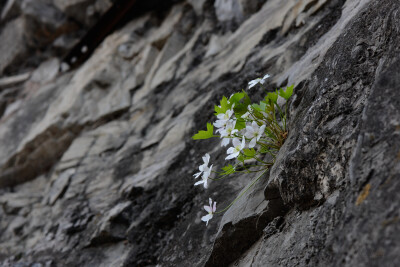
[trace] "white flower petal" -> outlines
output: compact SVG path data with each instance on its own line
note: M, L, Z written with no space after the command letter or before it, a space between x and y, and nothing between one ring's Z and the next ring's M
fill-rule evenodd
M243 150L245 146L245 139L246 138L242 137L241 149L239 150Z
M231 159L238 157L239 153L240 152L234 152L236 153L232 153L224 159L228 160Z
M240 140L237 138L233 138L232 142L234 147L241 145L240 144Z
M249 148L253 148L256 144L256 138L254 138L250 141L249 146Z
M203 172L199 172L193 175L195 178L196 180L202 173Z
M206 165L204 164L200 165L199 168L200 172L203 172L204 171L204 167L206 167Z
M204 180L203 180L196 182L194 185L196 186L204 183Z
M225 127L227 123L227 120L216 120L213 124L215 127L220 128ZM217 131L218 133L218 130Z
M210 156L207 152L203 157L203 160L206 166L207 165L209 164Z
M217 117L219 120L223 120L223 119L225 116L225 114L223 113L221 113L217 115Z
M203 185L206 190L208 187L208 180L206 179L204 180L202 181L204 181Z
M266 125L262 125L259 130L258 132L257 141L259 140L264 133L264 131L266 127Z
M219 132L221 135L221 139L222 137L224 134L222 133L226 132L226 129L223 127L220 128L216 130L217 134Z
M230 143L230 138L224 138L221 143L221 146L225 147L226 146Z
M248 125L247 127L246 125L246 135L247 133L253 135L254 131L255 132L253 127Z
M213 165L211 165L211 167L206 169L203 174L203 179L208 179L209 175L210 176Z
M232 154L228 155L225 159L226 160L232 159L236 157Z
M206 222L206 225L208 225L208 221L212 219L213 215L211 214L209 214L204 216L200 219L205 222Z

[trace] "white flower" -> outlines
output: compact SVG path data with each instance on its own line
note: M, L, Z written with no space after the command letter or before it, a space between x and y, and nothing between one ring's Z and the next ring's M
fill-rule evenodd
M266 79L270 77L270 75L269 74L265 74L263 78L258 78L253 80L248 83L249 87L249 89L250 89L259 83L264 84Z
M234 138L232 142L234 147L232 147L227 150L227 154L231 154L226 157L226 160L238 157L240 152L244 149L245 145L245 138L243 137L241 143L240 140L238 138Z
M234 109L235 104L233 104L231 108L231 109L228 110L224 113L218 114L217 117L219 120L229 120L231 116L232 116L234 112L233 107Z
M251 126L246 126L246 130L245 137L251 140L249 144L249 148L253 148L256 144L256 143L261 137L265 129L266 125L262 125L260 128L258 125L255 121L253 121Z
M263 78L262 79L262 84L264 84L265 80L271 76L269 74L265 74Z
M224 128L234 113L233 107L234 109L234 103L232 107L232 108L224 113L218 114L217 117L219 119L214 122L214 126L218 128ZM221 129L218 129L217 132L221 131Z
M224 113L218 114L217 116L218 120L217 120L212 124L217 128L216 132L219 133L217 132L221 133L225 131L228 124L228 123L233 120L230 119L234 113L233 109L234 105L234 103L232 107L232 108Z
M208 185L208 179L211 173L211 172L213 165L211 165L209 169L207 166L204 168L203 177L202 175L202 180L199 181L194 184L196 186L202 184L203 184L204 188L207 189Z
M197 173L193 175L196 179L204 172L208 171L209 169L208 167L210 156L207 152L202 158L204 163L201 165L199 167L200 172ZM210 171L211 173L211 170Z
M209 213L201 218L201 220L207 223L205 224L208 225L208 221L212 219L214 212L215 214L216 208L216 202L213 203L212 199L210 197L209 200L209 206L206 206L205 204L204 209Z
M218 120L216 121L215 121L213 125L217 128L219 128L215 131L217 132L221 132L225 130L226 126L227 125L229 121L222 120Z
M222 139L223 137L222 143L221 141L221 146L225 146L229 144L230 142L231 137L233 137L234 133L238 132L237 128L236 130L235 128L236 120L230 120L226 125L226 127L220 131L221 137Z

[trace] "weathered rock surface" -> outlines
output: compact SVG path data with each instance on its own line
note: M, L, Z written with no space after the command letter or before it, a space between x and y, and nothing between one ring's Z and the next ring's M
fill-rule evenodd
M39 37L38 47L68 33L71 17L82 24L89 25L88 9L102 1L29 1L33 12L15 9L0 28L0 72L15 74L0 81L0 263L5 266L396 266L400 261L400 55L400 3L396 0L184 1L175 4L164 14L147 14L128 23L106 38L85 63L73 72L59 73L60 60L49 55L38 57L34 70L26 72L26 65L16 66L33 44L22 45L25 37L34 40L18 28L24 20L35 21L50 31L46 38ZM228 205L257 175L240 175L223 182L212 182L207 190L193 186L193 176L203 154L209 151L214 166L222 166L226 154L216 140L194 141L190 137L212 119L213 106L222 95L227 95L246 87L248 81L265 73L272 74L267 86L271 90L287 84L295 84L294 94L289 103L289 135L272 168L223 215L214 215L207 228L200 219L205 213L202 208L209 196L216 200L220 209ZM38 8L45 4L50 17L37 17ZM255 101L264 94L263 90L254 87L250 92ZM13 48L6 46L13 40L17 40ZM59 15L61 19L55 24L50 22Z
M16 74L22 72L30 71L39 66L42 62L54 57L63 57L68 51L94 22L103 14L108 10L112 3L110 0L65 0L61 1L55 0L4 0L0 9L0 49L1 53L0 58L0 77Z

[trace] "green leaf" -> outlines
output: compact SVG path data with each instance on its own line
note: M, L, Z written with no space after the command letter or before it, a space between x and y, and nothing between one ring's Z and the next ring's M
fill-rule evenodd
M222 99L220 102L220 106L215 106L214 111L215 109L215 115L222 114L220 113L225 113L231 106L228 102L227 98L224 95Z
M244 99L243 103L246 107L247 109L247 106L251 104L251 100L247 93L243 90L242 89L242 93L244 93Z
M243 152L244 156L245 154L246 159L249 159L253 158L256 154L256 152L254 148L250 148L252 149L244 149Z
M259 153L264 154L268 153L269 151L269 149L263 146L259 149Z
M238 159L237 157L238 161L239 161L243 163L244 163L245 157L243 154L239 154Z
M278 95L276 92L269 92L266 97L266 101L268 99L272 101L273 103L277 103Z
M236 118L239 118L247 112L247 105L245 105L242 103L237 103L239 104L235 105L234 109Z
M239 92L234 94L230 97L229 102L230 104L234 104L237 105L241 99L244 99L242 98L246 95L242 92Z
M221 174L223 175L227 175L231 174L235 172L235 168L230 164L227 166L222 167L222 170L225 171Z
M204 139L208 139L215 136L213 135L214 127L211 123L207 123L207 131L200 131L191 138L195 140Z
M243 119L239 117L236 122L235 127L235 129L239 130L239 131L245 128L246 128L246 121Z
M294 85L293 85L286 87L286 90L284 90L281 88L278 93L280 96L287 100L292 96L293 92Z
M266 111L267 103L263 101L261 101L259 105L260 105L261 109L261 110L265 112Z
M259 111L261 112L262 110L260 105L256 104L253 104L251 105L254 110Z

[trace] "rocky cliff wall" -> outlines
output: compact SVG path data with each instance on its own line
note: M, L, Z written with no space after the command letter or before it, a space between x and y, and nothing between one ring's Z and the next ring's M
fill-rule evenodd
M36 5L30 1L10 1L3 7L0 44L1 57L0 100L1 106L0 141L0 262L5 266L395 266L400 263L400 137L400 3L396 0L346 0L189 1L176 4L162 14L149 13L133 20L106 38L89 59L75 70L59 74L60 61L54 40L80 34L70 24L87 25L87 14L72 12L74 5L89 7L105 1L49 1L39 2L47 7L49 19L58 14L66 25L46 24L49 20L33 16L37 29L50 29L51 36L25 27ZM267 86L271 89L288 84L295 84L294 94L289 103L289 135L272 168L261 180L223 215L216 215L207 227L200 219L204 212L202 208L209 196L219 201L219 208L228 205L252 179L252 175L240 175L223 182L212 182L207 190L193 186L193 175L204 153L209 152L215 165L222 166L226 151L219 146L219 140L193 141L191 136L213 118L213 106L221 97L246 88L248 81L265 73L272 74ZM253 87L250 93L256 101L265 93ZM42 51L32 56L32 47ZM22 64L29 56L30 64ZM38 39L34 44L25 41Z

